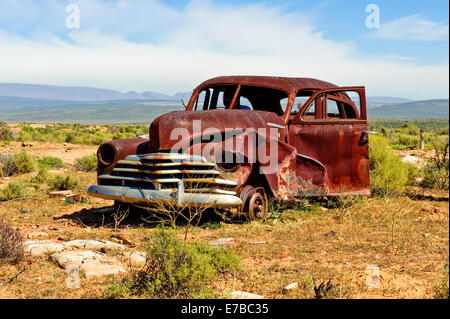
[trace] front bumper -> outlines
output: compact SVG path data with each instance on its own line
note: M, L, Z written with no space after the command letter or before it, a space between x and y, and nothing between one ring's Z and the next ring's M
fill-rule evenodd
M236 207L241 207L243 203L234 190L229 189L238 185L233 181L217 178L221 173L217 171L214 163L210 163L201 157L184 154L156 153L154 154L131 155L117 163L111 174L98 176L98 185L91 185L86 192L91 196L128 203L143 204L149 204L153 202L171 203L180 206Z

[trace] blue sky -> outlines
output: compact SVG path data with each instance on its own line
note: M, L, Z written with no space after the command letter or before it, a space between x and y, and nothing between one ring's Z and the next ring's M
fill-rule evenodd
M341 0L265 1L170 0L166 1L146 0L43 0L38 2L29 0L0 0L0 82L13 82L102 87L128 91L153 90L171 94L190 90L200 82L212 76L228 74L247 74L314 77L330 81L340 85L365 85L369 95L399 96L418 99L433 98L448 98L449 82L449 33L448 1L345 1ZM370 4L377 4L380 12L380 29L369 29L366 25L366 7ZM75 3L80 11L80 28L68 28L66 6Z

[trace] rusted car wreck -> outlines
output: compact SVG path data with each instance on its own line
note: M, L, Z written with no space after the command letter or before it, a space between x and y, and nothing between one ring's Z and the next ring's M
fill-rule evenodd
M136 138L114 140L101 145L98 150L98 184L88 187L88 193L93 196L114 200L118 203L139 204L157 201L168 201L182 205L207 205L215 207L234 207L252 219L264 219L269 216L268 197L272 196L281 201L295 201L305 197L351 195L369 195L369 151L365 91L364 87L340 87L324 81L308 78L267 77L262 76L223 76L207 80L194 89L185 111L170 112L155 119L149 127L149 139Z

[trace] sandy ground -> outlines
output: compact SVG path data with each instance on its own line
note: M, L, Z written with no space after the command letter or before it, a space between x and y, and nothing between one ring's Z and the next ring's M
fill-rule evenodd
M32 142L33 146L27 146L23 147L21 142L11 142L11 144L4 146L0 146L0 153L15 153L19 152L23 150L37 158L49 156L56 157L60 158L63 162L70 164L75 164L76 159L96 152L99 146L88 146L78 145L67 143L62 144L58 143L36 142Z

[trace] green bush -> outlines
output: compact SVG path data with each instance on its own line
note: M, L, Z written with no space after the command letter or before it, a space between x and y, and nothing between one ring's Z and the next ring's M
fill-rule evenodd
M91 171L95 171L97 168L97 155L95 154L91 154L93 155L88 155L77 159L76 162L76 169L80 171L90 172Z
M209 259L209 263L219 272L224 272L237 269L240 261L238 257L230 250L223 247L213 247L207 243L199 242L193 244L195 247L198 253L204 256Z
M424 178L420 186L431 188L449 190L449 147L448 136L446 140L442 143L439 141L435 141L433 145L435 152L434 156L427 159L427 163L423 168Z
M69 176L64 176L58 175L54 174L56 175L50 175L50 177L47 181L47 182L52 190L71 190L78 186L78 180Z
M64 166L64 164L62 160L56 157L45 157L38 160L38 164L39 168L43 167L51 169L58 168L60 168Z
M6 187L1 191L0 196L0 201L6 201L21 198L27 197L29 193L28 188L28 183L27 183L23 181L15 181L17 182L12 182L8 183Z
M40 184L47 183L47 181L51 180L52 176L48 171L48 168L44 166L39 168L38 174L31 179L30 182L34 184Z
M408 182L410 173L410 171L407 164L403 163L398 155L396 155L390 147L387 139L381 136L370 136L370 144L372 149L370 153L370 168L371 190L372 194L378 196L396 195L402 193L404 188Z
M175 230L158 227L151 234L149 244L146 251L148 257L146 265L140 270L131 274L121 282L115 283L106 290L106 297L115 298L133 295L143 295L154 298L188 298L211 295L209 285L210 281L220 272L238 268L239 259L233 253L222 248L215 248L208 245L199 243L189 244L179 239Z
M8 142L13 140L15 139L15 135L14 134L10 129L5 122L1 121L0 122L0 141L4 141Z
M411 123L408 122L401 125L402 130L407 134L412 135L419 135L419 128L415 125Z
M23 150L19 153L14 154L14 160L15 164L17 167L17 173L22 174L31 172L35 169L36 163L35 159L33 157Z

